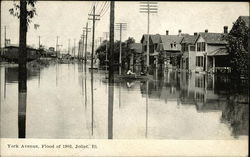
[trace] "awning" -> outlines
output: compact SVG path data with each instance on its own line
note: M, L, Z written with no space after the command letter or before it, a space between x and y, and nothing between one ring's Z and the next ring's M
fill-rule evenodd
M227 49L225 48L220 48L218 49L208 53L208 56L222 56L229 55Z

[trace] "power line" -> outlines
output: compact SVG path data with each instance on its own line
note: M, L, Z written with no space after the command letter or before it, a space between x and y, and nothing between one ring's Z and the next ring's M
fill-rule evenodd
M99 14L102 14L103 12L106 8L108 4L107 0L106 2L105 0L103 7L100 12Z
M110 7L109 3L108 1L105 9L103 12L105 12L99 17L103 17L106 13Z
M103 1L103 2L98 12L100 14L103 10L106 5L107 1Z

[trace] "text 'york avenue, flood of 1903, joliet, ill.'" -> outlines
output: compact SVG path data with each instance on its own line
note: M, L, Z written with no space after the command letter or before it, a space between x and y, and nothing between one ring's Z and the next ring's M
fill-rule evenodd
M249 34L249 3L245 2L170 2L142 1L138 2L96 1L30 1L1 1L1 53L0 57L1 117L1 138L87 139L157 139L190 140L231 140L248 139L249 124L249 79L248 75L249 67L248 32Z

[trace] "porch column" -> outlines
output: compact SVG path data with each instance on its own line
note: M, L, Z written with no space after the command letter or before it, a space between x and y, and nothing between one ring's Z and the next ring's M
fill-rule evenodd
M215 73L215 57L213 55L213 73Z
M206 62L205 67L205 71L208 72L208 58L206 53L205 55L205 64Z

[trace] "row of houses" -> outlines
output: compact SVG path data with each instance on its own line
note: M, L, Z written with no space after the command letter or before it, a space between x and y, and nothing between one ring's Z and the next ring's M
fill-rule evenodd
M149 34L149 63L151 67L156 67L164 65L167 68L178 68L187 70L191 72L215 72L219 70L230 70L229 65L229 55L227 49L228 42L225 37L228 33L228 26L223 26L221 33L213 33L208 31L207 29L203 32L195 33L192 35L183 33L180 29L177 35L169 35L169 31L167 29L165 35L155 34ZM130 47L133 53L132 58L132 63L136 63L139 62L135 59L140 55L142 59L140 62L146 66L146 62L147 45L148 35L144 34L141 39L140 43L136 43ZM249 16L241 16L236 20L243 20L248 28L249 26Z

